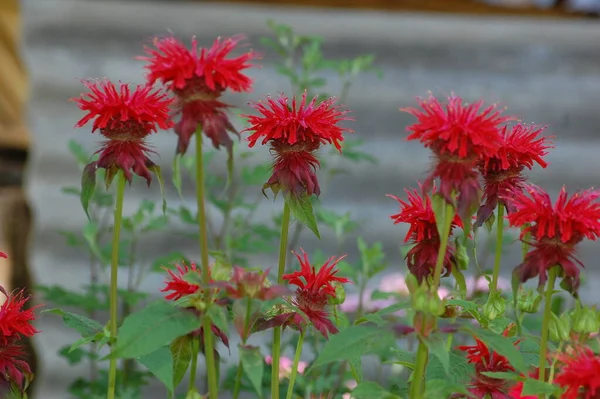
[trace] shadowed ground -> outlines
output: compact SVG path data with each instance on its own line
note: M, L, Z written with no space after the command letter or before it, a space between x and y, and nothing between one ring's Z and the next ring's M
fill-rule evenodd
M563 183L571 190L597 185L600 167L598 129L600 125L600 25L593 21L540 21L509 17L487 18L402 14L266 8L204 3L88 1L62 0L25 0L26 43L25 48L33 79L31 122L36 138L29 188L38 215L34 262L39 283L81 285L89 280L85 255L66 246L57 229L78 229L86 220L77 199L60 194L60 186L79 184L79 173L66 149L67 139L78 138L91 149L101 138L85 129L74 131L73 126L81 114L67 99L81 92L80 78L106 76L116 80L142 82L141 63L133 59L152 35L172 31L186 39L195 33L202 44L210 44L216 35L247 34L253 43L268 33L265 23L268 18L291 25L300 32L324 35L328 57L347 57L373 52L385 78L367 75L356 83L347 102L357 120L352 127L366 143L365 149L379 160L378 166L359 165L335 180L322 195L323 203L340 211L350 210L361 222L361 233L371 241L383 241L392 268L403 267L397 247L406 230L391 223L388 216L396 210L396 204L384 196L388 193L402 195L402 190L424 177L429 165L428 153L417 144L404 141L404 128L412 119L397 109L414 103L414 96L455 92L469 100L499 101L526 121L550 125L548 132L557 136L557 147L548 158L552 165L545 171L534 170L532 180L556 193ZM56 355L56 349L74 340L75 335L61 326L58 317L42 316L38 341L43 350L44 370L40 389L42 399L65 399L65 387L82 368L72 369ZM256 80L255 94L227 98L242 109L248 101L264 94L288 90L285 80L274 73L271 54L266 54L264 68L251 71ZM163 234L144 242L144 258L151 259L175 247L195 257L195 242ZM597 246L582 245L580 256L589 269L589 283L583 290L584 299L599 300L592 288L600 279L595 261L600 253ZM153 142L166 169L171 164L176 139L170 132L154 136ZM138 198L159 198L158 186L148 190L139 184L127 192L133 205ZM335 248L333 238L326 235L320 244L307 235L302 242L303 248ZM504 257L507 270L518 262L519 253L517 249ZM149 279L145 287L156 292L162 279L156 276ZM267 200L260 214L268 217L272 208ZM267 267L273 267L274 258L256 260ZM351 244L344 250L355 260L356 252ZM173 205L180 201L172 191L169 198ZM164 397L162 391L156 391L147 398ZM191 186L185 201L193 201Z

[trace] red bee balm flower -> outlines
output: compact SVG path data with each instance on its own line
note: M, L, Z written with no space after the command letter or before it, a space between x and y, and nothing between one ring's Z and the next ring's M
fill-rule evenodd
M300 262L301 270L296 272L284 275L283 279L288 281L289 284L298 286L292 302L309 320L312 325L327 338L329 333L333 334L339 332L329 318L329 313L327 309L328 299L336 297L336 290L333 284L334 282L343 283L350 283L349 279L335 276L338 271L335 267L345 256L336 259L333 257L327 260L317 272L314 266L311 266L307 254L302 251L303 256L294 253ZM295 312L289 321L298 328L301 329L306 325L306 319L300 314Z
M108 139L99 151L100 155L98 161L89 165L94 168L99 167L107 170L108 182L113 177L119 169L123 171L127 179L131 184L132 176L131 171L147 180L148 186L152 179L149 168L155 165L146 155L151 151L146 145L144 141L147 136L158 129L167 129L171 127L172 123L169 118L169 107L173 100L159 91L152 91L151 86L137 86L133 93L128 85L121 83L118 91L114 84L107 80L101 81L83 81L84 85L89 89L90 93L82 94L80 98L71 99L77 103L79 108L88 113L75 125L80 128L93 119L93 132L98 130Z
M179 100L179 111L182 117L175 126L175 131L179 138L177 149L177 153L186 153L191 137L199 125L215 147L225 146L231 155L233 143L227 132L238 134L224 111L231 106L219 101L219 97L227 89L237 92L250 92L252 88L252 80L242 72L252 66L250 61L259 57L251 51L234 58L227 58L245 36L240 35L230 38L217 38L211 48L202 48L199 52L196 39L192 37L191 50L173 36L154 40L154 49L146 48L147 57L138 57L147 62L148 80L152 83L159 81L168 86L176 95Z
M506 207L504 201L500 200L499 196L507 192L522 191L526 179L521 172L526 168L531 169L535 163L546 169L547 164L543 159L549 148L553 148L552 144L548 142L549 137L540 137L541 133L546 128L533 125L527 126L519 123L511 128L504 127L502 136L503 140L496 154L490 157L484 157L479 161L478 166L485 182L484 197L485 203L478 209L476 225L480 226L489 218L499 202ZM508 213L512 210L507 208Z
M281 190L294 196L320 194L320 189L315 170L321 165L313 153L323 144L333 144L341 153L341 143L343 139L343 133L352 131L339 126L340 122L346 120L354 120L345 116L348 111L340 110L335 104L335 98L327 99L319 102L316 97L307 103L307 94L305 91L299 104L294 96L290 106L288 97L282 95L276 100L269 97L263 102L251 104L261 115L244 115L248 120L250 127L244 130L254 132L248 137L249 147L253 147L262 138L261 144L271 143L271 151L276 154L272 175L262 189L270 188L276 194Z
M168 293L165 297L166 300L170 300L177 301L183 298L191 295L202 294L203 291L199 285L191 283L185 280L184 276L189 273L196 273L200 276L202 274L202 270L197 267L195 263L191 263L191 265L176 265L176 271L171 270L167 270L170 279L165 282L165 287L160 291ZM212 324L211 328L214 334L222 341L225 346L229 348L228 336L216 326ZM191 333L190 335L203 337L203 328L197 330ZM202 315L200 311L191 305L189 309L200 315ZM216 302L216 305L221 305L221 302Z
M596 399L600 398L600 357L586 347L574 349L571 353L558 354L559 365L556 369L557 373L554 379L554 383L566 389L561 399Z
M472 346L460 346L456 349L466 352L466 357L469 363L473 364L475 368L475 374L468 388L469 392L478 398L504 399L511 398L508 394L511 390L513 382L505 380L488 377L483 374L485 372L514 372L515 370L510 364L507 358L489 349L483 342L476 338L476 344ZM509 330L507 329L503 335L506 336Z
M563 187L554 206L549 195L543 189L529 184L526 188L527 193L518 191L505 195L504 200L515 210L507 216L511 226L518 227L528 226L520 232L522 241L530 234L529 244L534 248L526 255L524 262L515 269L514 273L524 282L539 275L539 285L543 286L547 278L547 270L557 265L563 269L563 282L575 292L579 286L579 270L576 263L583 266L574 256L576 245L585 238L595 240L600 234L600 204L597 200L600 196L600 192L591 190L575 193L569 200L567 190Z
M391 216L395 224L402 223L408 223L410 226L404 242L412 242L414 245L407 254L406 258L409 270L421 281L433 273L437 259L440 246L440 239L432 206L430 197L426 195L424 200L417 190L405 190L409 201L405 201L393 195L386 195L396 200L400 203L401 209L400 213ZM452 267L455 263L454 254L454 248L449 244L445 255L444 268L446 271L445 276L450 274ZM451 234L454 227L462 227L462 223L459 217L455 214L451 227ZM435 194L435 187L432 192Z
M26 381L31 381L33 378L28 362L25 360L26 354L23 347L13 342L4 345L0 345L0 393L3 392L2 388L12 389L16 386L18 390L25 390L27 385Z
M501 111L492 106L480 111L483 105L482 100L466 106L459 96L449 96L447 104L443 105L432 95L428 99L418 99L421 109L411 108L400 109L417 117L418 122L406 128L412 133L406 139L411 140L418 140L433 151L437 161L433 171L424 183L424 191L430 190L435 177L440 179L440 192L448 203L455 203L453 195L457 195L456 202L457 211L463 220L468 220L480 201L480 186L477 173L474 169L479 158L494 155L502 141L498 126L512 118L501 116Z

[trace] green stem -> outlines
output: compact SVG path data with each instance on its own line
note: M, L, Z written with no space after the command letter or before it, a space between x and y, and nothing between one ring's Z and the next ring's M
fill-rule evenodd
M202 275L202 279L204 286L210 284L207 230L206 221L205 194L205 184L203 163L202 128L200 123L196 130L196 194L198 213L199 239L201 257ZM215 361L212 328L212 324L210 318L205 314L203 322L204 350L206 362L207 375L209 391L209 399L218 399L218 383L216 374L217 370ZM210 289L205 289L205 302L208 309L211 300L210 296L211 294Z
M441 274L443 268L450 232L455 211L453 205L446 203L443 211L441 223L442 223L442 233L440 239L440 246L434 272L433 281L431 287L432 292L437 293L440 284Z
M188 393L194 392L195 388L195 383L197 371L197 365L199 350L199 338L193 338L191 342L192 356L191 360L190 375L189 383L188 388Z
M114 221L112 247L111 262L110 289L110 293L109 297L110 303L110 331L111 341L114 346L117 335L118 299L118 276L119 254L120 235L122 220L122 213L126 180L123 171L119 170L117 174L117 185L116 204L114 212ZM117 367L117 359L111 358L109 362L108 385L107 399L115 399Z
M441 272L443 268L450 232L455 210L452 204L446 203L441 215L442 232L440 238L440 245L435 267L431 290L435 296L437 292L440 282L441 276ZM417 354L413 378L410 389L410 399L416 399L420 398L422 390L422 385L429 354L428 349L421 336L419 336L419 344L417 350Z
M545 307L543 317L540 346L540 354L539 377L539 381L545 381L548 340L549 330L549 326L552 310L552 297L554 290L555 281L557 276L558 266L554 266L548 271L549 276L546 288L544 305ZM539 399L545 399L545 394L540 394Z
M278 266L278 274L277 283L280 284L283 282L283 275L285 271L287 252L287 245L289 232L290 216L290 209L286 202L284 204L280 240ZM279 370L281 341L281 327L276 327L273 332L272 363L271 398L274 399L279 399Z
M252 300L249 298L247 298L247 304L245 317L244 322L244 329L242 339L242 345L246 345L252 312ZM240 357L238 365L236 372L236 375L233 396L233 399L238 399L241 388L241 382L243 374L243 366L241 356Z
M421 393L422 381L425 373L425 369L428 361L428 349L427 345L426 345L419 336L419 343L416 356L416 360L415 367L411 384L410 389L410 399L420 399Z
M292 399L295 382L297 375L297 371L303 346L304 337L304 333L300 331L300 336L297 345L294 359L291 374L287 392L286 399Z
M497 218L496 222L497 226L496 249L494 263L492 279L489 292L490 298L496 293L500 269L500 264L502 252L503 237L504 229L504 207L501 203L498 206Z

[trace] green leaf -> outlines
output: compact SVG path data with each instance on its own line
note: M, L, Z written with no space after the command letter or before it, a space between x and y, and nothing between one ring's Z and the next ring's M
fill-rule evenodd
M481 372L482 375L492 378L515 381L519 380L520 376L519 374L511 372Z
M193 355L192 350L192 340L189 335L184 335L174 340L170 346L170 349L173 363L172 378L174 387L177 387L181 382L187 371Z
M351 394L353 398L358 399L391 399L400 398L399 396L392 394L386 390L378 384L374 382L368 381L360 383L352 390Z
M91 157L91 156L84 148L81 144L71 138L68 142L68 148L71 153L76 159L79 164L84 165L88 163Z
M153 173L154 173L157 178L162 198L162 210L163 214L166 214L167 205L164 188L164 181L161 170L160 166L159 166L155 164L147 168Z
M200 328L202 324L201 318L193 313L177 307L164 300L159 300L138 311L127 316L119 330L115 348L106 358L134 358L151 353L166 345L170 344L173 340Z
M397 359L388 362L386 363L398 364L402 365L411 369L414 369L415 361L415 353L409 352L403 349L393 348L392 351Z
M74 350L70 350L69 345L63 347L59 350L58 354L67 360L67 361L71 366L79 363L86 357L87 353L83 350L78 348Z
M190 262L183 253L178 251L174 251L164 256L159 257L152 263L151 270L158 273L166 273L165 269L171 269L174 265L179 264L187 264Z
M348 362L354 379L360 384L363 378L362 360L361 357L356 357L358 358L349 359Z
M89 212L89 205L90 201L94 194L96 187L96 175L97 165L95 161L91 163L87 164L84 168L81 179L81 191L80 198L82 206L89 220L91 219Z
M469 382L473 373L473 366L468 363L464 356L464 353L453 350L449 353L450 367L450 374L445 373L444 367L438 358L435 356L430 357L427 367L426 374L426 380L445 380L454 384L464 385Z
M448 350L447 341L438 335L433 335L424 339L425 343L429 349L430 353L437 358L440 362L446 374L449 375L450 371L450 354Z
M181 164L181 160L182 154L176 154L173 161L173 169L172 182L177 192L181 199L183 199L182 190Z
M383 337L391 334L386 331L376 327L355 326L351 326L330 337L311 366L311 370L319 366L342 360L355 359L366 354L371 353L380 348L382 344L387 345L389 341Z
M411 302L403 302L399 303L396 303L372 313L367 314L356 320L354 324L361 324L367 322L371 322L377 324L378 326L382 326L389 323L383 317L397 312L408 308L411 306Z
M84 227L83 232L83 236L87 243L91 252L96 256L98 260L104 264L106 264L106 258L103 253L98 244L98 229L97 224L90 220Z
M207 313L207 318L208 316L213 324L226 334L227 334L229 328L229 324L227 314L227 310L222 306L211 306Z
M262 397L262 383L264 371L264 361L261 355L259 348L255 347L245 346L239 345L241 363L244 371L258 395L260 397Z
M466 329L469 331L487 345L490 349L507 358L515 369L523 373L527 373L527 366L521 353L518 348L514 344L514 339L508 338L484 329L472 330L474 329Z
M425 390L424 399L434 399L447 398L454 394L460 394L465 395L463 397L469 398L470 395L466 388L464 384L461 384L450 381L447 379L442 378L436 379L426 380L425 386Z
M289 207L292 214L297 220L308 227L315 235L319 239L321 238L319 233L317 224L312 205L311 199L305 194L298 196L290 195L286 195L285 199L286 203Z
M137 361L148 369L157 379L163 383L169 392L174 392L173 371L173 359L169 347L165 346L151 353L138 357L137 356Z
M523 383L522 396L531 395L542 394L547 395L557 393L559 390L559 388L553 384L535 379L526 378Z
M103 326L98 322L81 315L69 312L65 312L64 310L57 308L50 309L44 310L43 309L42 313L50 313L58 315L62 317L63 321L66 326L76 330L83 336L95 335L98 331L103 329Z
M452 274L455 279L456 283L458 287L461 298L466 298L467 294L467 290L466 281L464 276L462 272L459 268L453 267L452 270Z
M443 235L444 224L447 217L452 217L455 215L447 215L447 211L450 206L448 204L443 196L439 194L434 194L431 199L432 206L435 216L437 229L440 236L444 236Z

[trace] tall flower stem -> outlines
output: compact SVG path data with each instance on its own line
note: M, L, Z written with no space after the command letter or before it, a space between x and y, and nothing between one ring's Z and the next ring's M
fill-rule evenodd
M196 141L196 194L198 213L199 240L201 256L202 274L202 282L206 287L210 282L208 248L208 242L206 220L205 195L205 184L203 162L202 127L199 123L195 133ZM218 391L217 370L215 361L212 328L212 324L210 318L205 315L203 323L204 348L209 391L209 399L218 399ZM208 308L211 300L211 293L209 289L205 289L205 302Z
M277 283L282 285L285 270L287 254L287 247L289 231L290 217L290 209L286 202L284 204L280 240L278 266L278 274ZM282 327L275 327L273 333L272 362L271 396L272 399L279 399L279 370Z
M297 376L298 370L298 366L303 346L304 337L304 333L300 331L300 334L296 349L295 355L292 368L290 379L287 392L286 399L292 399L294 390L295 380Z
M503 238L504 232L504 206L499 203L498 208L496 224L497 228L496 247L493 270L492 279L489 291L490 298L496 293L499 276L502 251Z
M247 298L247 304L245 317L244 322L244 328L242 338L242 345L246 345L248 334L249 336L250 321L252 313L252 302L251 298ZM237 367L234 388L233 395L233 399L238 399L241 387L241 383L243 372L243 366L242 361L240 356L239 362Z
M545 381L548 340L549 330L549 326L552 310L552 296L554 291L554 287L558 271L558 266L553 266L548 273L549 275L545 295L544 305L545 307L543 317L540 346L540 354L539 377L539 381ZM539 399L545 399L545 394L540 394Z
M188 393L194 392L195 388L195 383L197 370L197 366L199 350L199 338L193 337L191 342L192 354L190 370L190 375L188 387Z
M443 213L439 215L442 228L440 234L440 245L435 267L431 290L434 295L438 295L437 292L441 278L441 274L443 267L451 228L455 210L452 204L446 203L443 209ZM417 350L415 368L413 373L413 377L410 389L410 399L416 399L420 398L422 390L422 385L429 354L427 346L421 337L419 337L419 344Z
M116 203L114 211L114 221L111 260L110 287L109 302L110 300L110 332L111 340L114 346L117 334L118 300L118 277L119 255L120 234L122 221L122 213L126 180L123 171L119 170L117 174L117 184ZM107 399L114 399L116 386L117 362L117 358L111 358L109 362L108 384Z

